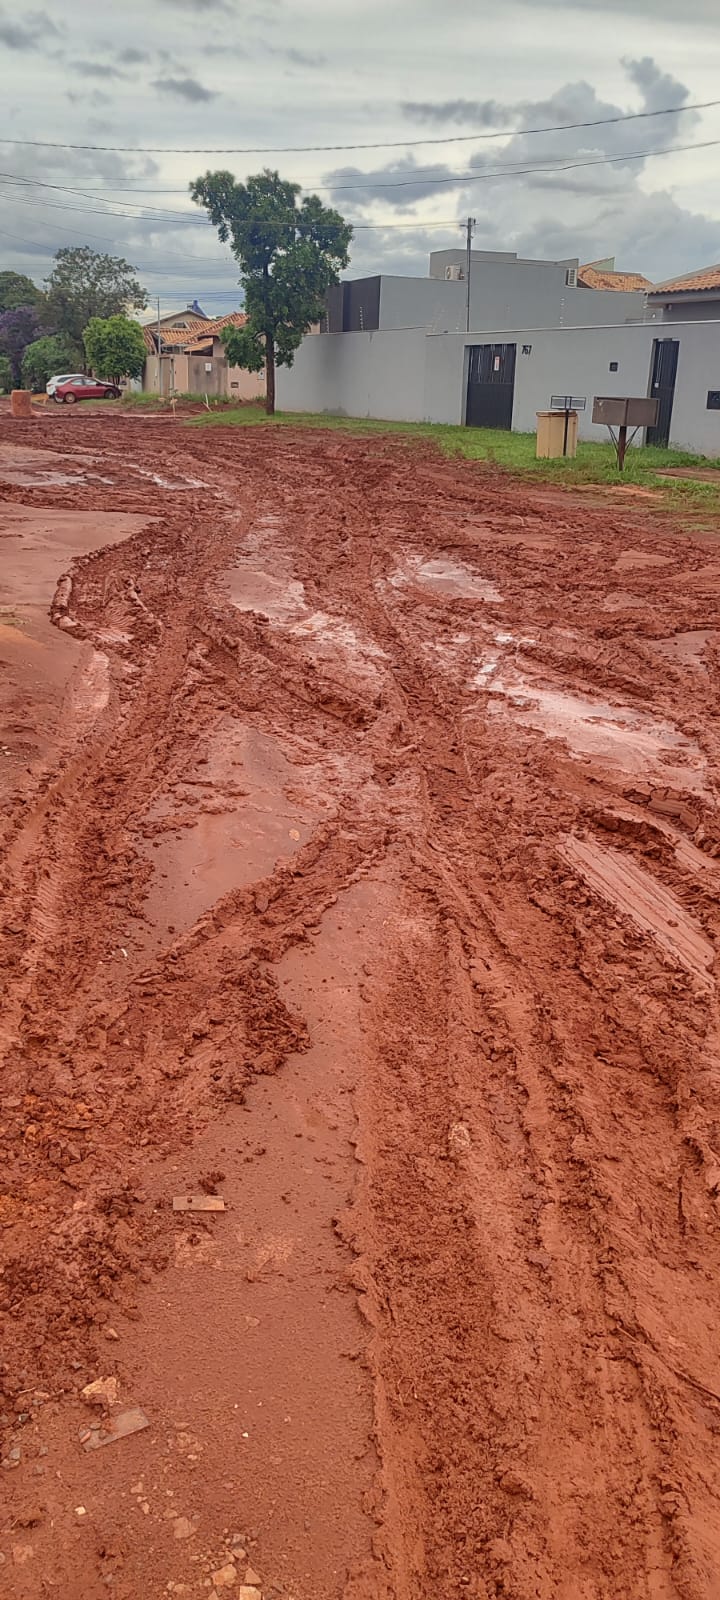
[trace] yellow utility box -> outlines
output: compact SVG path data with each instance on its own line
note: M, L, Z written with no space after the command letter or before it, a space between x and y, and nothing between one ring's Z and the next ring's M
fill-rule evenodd
M577 448L578 412L573 410L565 411L547 411L537 413L537 435L536 458L549 458L576 457Z

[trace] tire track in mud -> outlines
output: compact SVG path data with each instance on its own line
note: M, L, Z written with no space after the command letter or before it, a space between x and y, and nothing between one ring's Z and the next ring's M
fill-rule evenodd
M27 1193L23 1250L4 1279L13 1321L29 1288L29 1345L40 1360L47 1312L72 1353L86 1323L139 1261L163 1266L165 1246L131 1198L154 1147L174 1145L308 1041L304 1021L282 1002L274 971L287 949L311 939L329 905L382 858L395 889L384 941L362 977L367 1073L358 1088L360 1188L341 1229L357 1254L356 1281L369 1323L384 1504L376 1568L350 1592L412 1600L443 1596L708 1600L717 1588L720 1388L714 1333L718 1309L720 1150L715 973L703 984L664 946L582 873L583 851L611 847L696 921L714 948L720 933L713 859L720 842L713 786L719 739L713 682L720 640L709 636L688 660L668 659L657 643L710 631L720 580L712 546L649 528L641 517L554 501L463 465L424 466L414 451L348 439L183 435L182 469L216 482L212 508L192 491L183 514L159 487L160 527L73 567L69 618L111 660L109 703L44 799L41 828L16 876L16 900L40 906L24 946L15 923L8 935L20 1023L10 1055L10 1196ZM154 828L196 821L183 796L215 734L232 718L275 737L301 770L323 773L332 805L301 848L251 885L215 896L191 926L151 956L119 953L124 928L142 929ZM239 561L238 574L285 572L303 592L300 614L238 610L219 577ZM163 475L180 470L177 446L151 426L142 447ZM613 727L638 729L648 773L624 769ZM417 565L439 557L461 574L459 594L432 585ZM486 604L462 592L462 576L494 586L501 599ZM67 1221L67 1185L91 1203ZM644 553L664 560L661 582Z

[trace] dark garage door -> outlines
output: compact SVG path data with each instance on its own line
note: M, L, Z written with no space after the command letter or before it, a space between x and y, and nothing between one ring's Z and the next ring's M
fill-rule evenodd
M658 400L658 413L656 426L646 429L646 444L667 447L669 442L678 359L679 341L668 338L654 340L653 347L650 388L650 396Z
M512 422L516 352L516 344L471 345L469 352L466 417L466 425L478 427L491 427L510 430Z

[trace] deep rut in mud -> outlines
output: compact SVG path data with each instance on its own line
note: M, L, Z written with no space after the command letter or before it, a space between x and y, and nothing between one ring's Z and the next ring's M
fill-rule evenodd
M207 1594L206 1578L243 1546L265 1594L305 1600L529 1599L710 1600L720 1587L719 1130L716 968L720 842L717 801L720 552L714 537L651 524L638 508L594 506L391 442L284 430L194 430L146 421L54 418L14 428L0 445L1 535L28 574L34 528L73 513L98 527L64 567L45 543L58 651L74 641L67 682L55 686L18 594L0 634L5 678L7 801L3 812L2 1359L8 1516L0 1540L20 1600L81 1579L82 1595ZM158 1429L84 1459L82 1387L109 1371ZM170 1195L192 1181L232 1202L222 1219L172 1215ZM21 712L40 698L55 731L31 747ZM267 1433L230 1424L252 1395ZM160 1495L194 1506L180 1534Z

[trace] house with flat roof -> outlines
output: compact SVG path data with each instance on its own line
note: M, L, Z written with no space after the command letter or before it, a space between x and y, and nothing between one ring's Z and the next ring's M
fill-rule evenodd
M435 332L463 331L469 328L577 326L644 320L648 281L638 274L622 274L609 270L603 283L592 281L592 268L581 269L578 257L559 260L523 259L514 252L471 250L468 294L468 255L461 247L431 252L427 278L381 274L343 281L329 291L320 333L385 330L406 327L422 327Z

